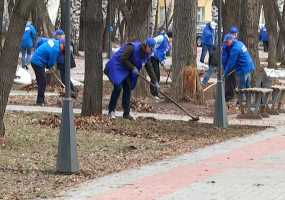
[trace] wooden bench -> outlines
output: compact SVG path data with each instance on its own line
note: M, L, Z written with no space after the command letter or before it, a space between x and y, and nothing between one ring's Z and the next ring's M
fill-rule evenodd
M268 107L269 100L271 95L272 95L273 89L259 88L248 88L246 89L241 89L236 92L240 95L238 95L239 102L241 114L237 117L239 118L243 118L248 119L248 118L253 119L261 119L264 117L269 117L269 115L264 108Z
M269 110L270 114L277 115L281 112L282 102L285 96L285 86L275 85L273 87L272 85L273 93L272 91L272 96L271 105L269 106Z

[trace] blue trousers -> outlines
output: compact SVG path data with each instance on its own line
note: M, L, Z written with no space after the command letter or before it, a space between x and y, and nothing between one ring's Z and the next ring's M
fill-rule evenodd
M208 51L210 55L211 54L213 50L213 46L204 44L202 44L202 51L200 59L201 64L202 62L203 64L207 53Z
M239 81L239 89L241 89L250 88L251 86L251 73L244 73L246 74L242 74L238 75Z
M22 57L21 59L22 63L22 67L25 68L25 66L26 66L30 63L31 59L32 48L21 48L21 53Z
M128 78L127 78L119 85L114 85L114 86L109 104L108 110L109 108L109 113L112 112L114 112L116 108L117 102L119 98L122 89L123 91L122 101L122 105L124 112L124 116L126 116L130 114L130 108L131 92L131 88L130 84L128 80Z
M210 66L209 67L209 68L205 74L203 79L202 83L205 87L208 83L208 82L212 75L214 71L214 67Z

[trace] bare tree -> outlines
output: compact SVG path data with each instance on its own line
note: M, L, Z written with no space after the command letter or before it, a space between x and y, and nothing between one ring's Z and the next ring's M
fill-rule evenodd
M242 17L241 34L241 39L246 45L251 54L252 55L256 65L257 70L257 74L259 73L263 73L264 71L260 66L260 62L258 49L259 39L258 34L259 24L261 9L261 4L260 0L244 0L242 6L243 13Z
M5 0L0 0L0 54L2 50L3 31L3 26L2 28L3 22L4 8L5 4Z
M127 41L133 41L138 40L142 41L146 39L148 34L148 26L147 22L148 22L147 16L150 8L151 6L152 0L141 0L137 1L127 0L125 3L125 0L120 0L118 4L119 7L124 17L124 22L125 20L126 26L125 37ZM144 82L139 79L138 84L134 92L135 97L139 98L143 98L147 96L148 87ZM143 70L143 75L147 74Z
M230 30L231 26L236 25L234 26L240 27L241 23L241 19L242 13L241 6L243 2L242 0L226 0L222 3L223 25L223 29L226 31L223 33L227 33ZM214 0L214 4L217 5L218 5L218 0Z
M276 67L277 57L277 47L278 35L277 22L277 18L274 12L272 12L273 8L271 3L267 0L262 0L263 7L267 28L269 35L269 46L268 65L270 67Z
M85 35L85 69L84 88L84 92L82 110L82 116L88 116L96 114L98 115L102 115L102 107L103 85L103 60L102 56L103 28L104 30L103 21L102 4L102 0L95 0L91 1L84 1L85 15L84 17L85 21L84 25Z
M35 0L17 0L14 5L13 12L11 12L10 23L8 30L8 32L1 56L0 57L0 72L1 70L0 77L0 136L5 136L4 116L7 104L10 91L12 86L16 71L18 62L19 49L19 45L21 41L22 35L24 31L25 24L31 9L37 1Z
M42 32L44 35L49 36L54 31L54 27L50 19L47 8L47 1L36 1L36 3L32 12L32 20L33 22L41 33Z
M175 96L179 100L188 97L201 100L201 89L200 82L197 71L196 66L197 49L196 46L196 29L192 27L196 27L197 4L197 0L176 0L174 4L174 24L173 28L174 32L173 47L173 63L174 69L173 79L172 90Z

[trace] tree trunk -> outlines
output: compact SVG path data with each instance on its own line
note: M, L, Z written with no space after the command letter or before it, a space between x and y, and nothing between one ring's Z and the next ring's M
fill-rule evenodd
M85 0L81 0L81 4L80 19L80 26L79 41L79 50L83 51L85 47L83 46L85 45L84 42L85 41L84 38L85 35L84 30L84 23L85 9L84 4L85 6Z
M33 8L32 16L32 20L38 29L40 33L46 36L51 36L53 31L54 31L54 27L50 19L45 1L36 1L36 5L34 10Z
M102 4L102 0L94 0L92 1L84 1L85 5L84 5L86 13L84 26L86 43L85 41L85 69L84 88L84 92L82 110L82 116L98 115L102 115L102 107L103 85L103 67L102 48L103 30L104 28L103 23Z
M223 5L223 24L224 34L225 34L230 31L231 26L236 25L239 29L241 25L241 15L242 17L241 10L241 6L243 2L242 0L226 0L226 1Z
M173 77L172 90L174 95L177 100L181 100L189 97L195 100L203 101L201 90L200 82L197 71L196 64L197 51L196 44L196 29L192 29L196 26L197 4L197 0L176 0L174 4L174 14L173 18L174 22L173 27L174 32L173 45L173 64L174 72Z
M283 56L285 59L284 53L285 55L284 45L285 47L285 43L284 41L285 37L282 33L281 35L281 31L279 31L279 34L277 48L277 55L278 61L282 60ZM285 4L284 2L283 8L282 21L284 21L285 23Z
M262 0L264 13L268 32L269 34L269 44L268 63L268 67L276 68L277 56L277 42L278 38L277 21L276 16L272 15L273 14L272 12L273 8L271 4L266 0Z
M19 49L19 45L21 41L22 37L21 37L24 31L25 24L28 17L28 14L33 4L36 3L35 0L27 0L23 1L16 1L14 9L10 19L10 23L7 36L6 41L3 48L3 52L0 57L0 72L1 70L0 77L0 137L5 135L4 116L7 104L10 91L12 86L16 71L18 62Z
M105 25L103 36L103 52L108 52L108 46L109 48L108 42L109 44L109 27L112 26L114 28L115 14L115 9L116 5L114 4L117 2L112 2L111 4L111 0L109 0L108 3L107 8L107 12L106 16Z
M3 26L2 28L3 22L4 8L5 4L5 0L0 0L0 54L1 56L2 48L3 32Z
M159 1L155 0L152 0L151 9L150 15L149 30L149 35L152 36L154 35L155 26L156 22L157 15L158 13L158 9L159 9L157 4L159 4Z
M257 73L257 75L264 72L264 71L265 70L260 67L260 63L258 47L259 41L258 33L260 16L261 10L261 4L259 0L244 0L243 3L242 7L243 13L242 17L241 34L241 40L244 42L252 56L254 61L256 65Z
M139 40L143 41L147 38L148 30L147 28L148 26L147 14L151 5L151 0L146 0L132 1L128 0L126 4L124 1L119 2L119 6L123 14L124 18L126 22L126 35L127 41L132 41ZM134 92L134 96L137 98L145 98L147 95L147 93L149 86L141 80L139 78L137 86ZM146 74L144 70L143 70L142 74L144 75Z
M155 17L154 33L155 35L158 31L158 29L159 23L158 25L159 14L159 10L160 6L159 3L160 5L159 0L155 0L157 1L157 5Z

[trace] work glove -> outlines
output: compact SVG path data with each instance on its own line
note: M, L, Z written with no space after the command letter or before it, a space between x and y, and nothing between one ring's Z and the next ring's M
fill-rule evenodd
M137 68L136 67L132 70L132 74L138 76L139 74L139 72Z
M156 91L159 95L160 91L160 86L158 82L154 82L156 83L154 84L156 89Z

